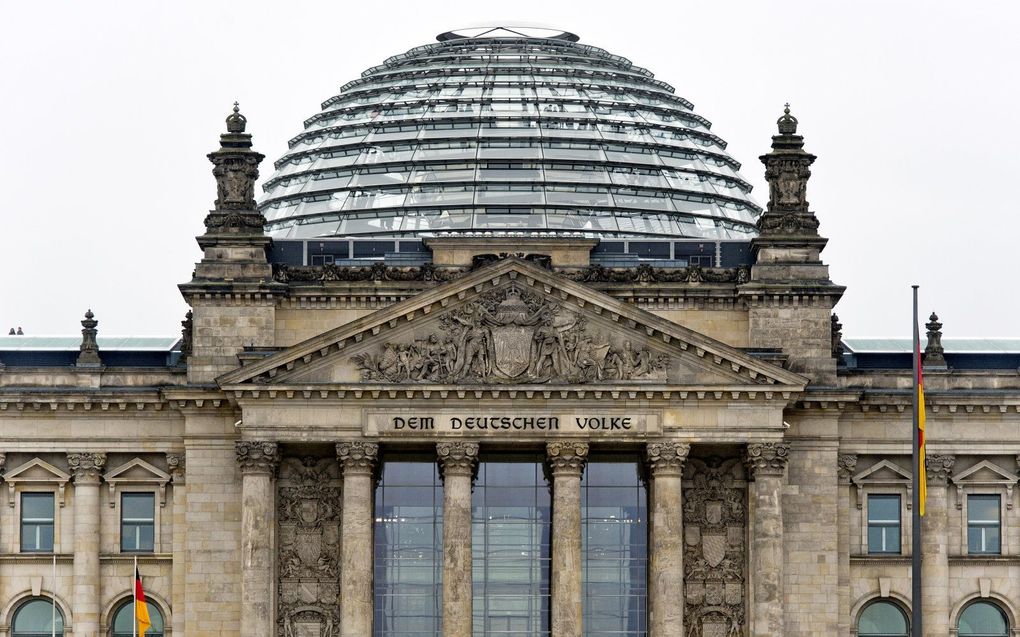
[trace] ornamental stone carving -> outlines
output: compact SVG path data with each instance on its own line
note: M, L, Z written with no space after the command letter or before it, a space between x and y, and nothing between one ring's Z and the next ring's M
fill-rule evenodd
M929 318L929 322L925 324L926 329L927 343L924 352L924 366L929 367L946 367L946 361L944 355L944 348L941 342L943 325L939 320L938 316L933 312Z
M744 592L746 587L746 482L739 458L690 458L684 471L683 486L684 571L685 593L683 597L685 637L735 637L743 635L746 621Z
M747 445L745 462L753 477L764 476L783 476L788 462L790 445L784 442L769 442L767 443L755 443Z
M84 315L85 319L81 321L82 328L82 341L80 345L80 353L76 361L76 366L81 367L98 367L102 365L97 342L97 336L98 332L97 327L99 322L94 319L94 315L90 308Z
M167 453L166 456L169 472L172 477L173 483L179 485L184 484L185 480L186 457L184 453Z
M278 443L269 441L236 441L235 446L235 457L242 473L274 473L279 461Z
M441 476L452 475L473 475L477 466L479 450L479 444L472 442L439 442L436 446Z
M927 479L927 483L931 485L946 485L952 473L956 457L952 455L936 454L928 454L925 458L925 467Z
M690 445L682 442L668 441L649 443L646 447L646 461L653 476L662 475L680 475L690 450Z
M562 442L558 441L548 443L546 448L547 452L547 461L553 475L562 474L581 474L587 461L589 447L587 443L567 441Z
M378 456L378 444L370 442L353 441L349 442L341 442L336 444L336 455L344 473L370 473L374 470Z
M293 522L307 528L320 528L324 523L339 521L340 493L340 486L331 486L331 480L336 480L329 469L330 461L312 457L306 457L299 460L293 459L288 460L289 469L287 482L279 487L279 518L281 522Z
M73 476L76 483L88 482L93 483L99 483L106 461L106 454L101 452L73 452L67 454L69 473Z
M586 319L565 306L512 285L486 293L477 299L439 317L439 332L405 343L388 342L376 353L360 353L351 359L361 372L364 381L451 383L467 382L512 383L643 381L664 381L671 357L635 346L632 341L622 339L615 342L589 329Z
M858 458L857 454L839 454L837 462L838 462L837 471L840 484L848 484L856 469Z

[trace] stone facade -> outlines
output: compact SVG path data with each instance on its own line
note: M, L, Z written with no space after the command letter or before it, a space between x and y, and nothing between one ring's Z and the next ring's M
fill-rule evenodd
M130 595L133 555L122 551L118 491L155 493L154 549L137 556L148 596L165 619L165 635L329 637L372 635L374 616L374 492L388 453L410 451L435 458L443 481L442 586L437 589L445 636L472 634L472 484L480 461L509 449L543 453L552 492L549 616L553 636L585 635L580 494L589 457L619 452L641 457L648 496L648 634L653 637L699 637L855 635L861 611L878 599L910 609L910 370L843 370L831 310L842 293L818 257L825 244L804 196L811 162L788 112L764 162L772 192L750 272L618 273L592 267L588 239L513 239L530 258L510 255L473 263L495 248L478 240L434 240L431 270L274 276L251 191L259 160L236 112L213 160L219 195L199 242L204 251L193 280L180 287L194 311L186 322L186 365L139 369L103 365L90 313L79 365L56 368L10 365L0 368L0 457L8 506L0 514L0 635L10 634L17 609L29 598L56 599L68 636L108 635L113 614ZM962 608L976 599L994 601L1020 635L1020 493L1020 383L1015 370L941 370L928 375L928 513L924 521L925 635L952 635ZM968 553L967 497L973 493L1001 496L1001 551L993 556ZM53 493L56 501L52 554L21 550L21 493ZM868 495L901 496L901 545L880 555L868 550Z

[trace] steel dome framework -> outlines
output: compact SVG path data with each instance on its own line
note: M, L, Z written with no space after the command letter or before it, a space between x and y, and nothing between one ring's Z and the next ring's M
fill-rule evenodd
M600 48L575 43L573 34L557 32L550 37L524 37L529 33L502 27L478 32L447 32L434 44L417 47L369 69L322 105L322 111L305 121L304 131L292 139L266 185L259 206L267 220L266 232L275 238L436 236L457 233L577 234L596 237L691 237L711 239L748 239L756 235L755 221L762 210L749 197L750 185L738 174L739 164L725 152L726 143L710 131L710 122L693 112L692 104L646 70Z

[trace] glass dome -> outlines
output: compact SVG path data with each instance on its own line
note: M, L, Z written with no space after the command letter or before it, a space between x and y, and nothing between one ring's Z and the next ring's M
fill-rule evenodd
M459 233L566 235L607 238L672 237L745 240L756 235L755 222L762 209L749 196L751 187L738 173L739 165L725 150L727 144L710 130L711 125L668 85L623 57L576 42L578 36L560 31L497 27L441 33L438 43L417 47L369 69L345 86L305 123L265 184L259 206L267 220L266 233L276 238L448 236Z

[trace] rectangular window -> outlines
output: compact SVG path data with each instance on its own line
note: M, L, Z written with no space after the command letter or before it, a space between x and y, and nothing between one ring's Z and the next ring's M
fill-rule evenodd
M868 495L868 554L899 554L901 550L901 508L899 495Z
M54 495L50 493L22 493L21 498L21 552L52 552L54 539Z
M967 500L968 526L968 554L999 554L1001 550L1000 495L969 495Z
M126 552L154 552L154 510L154 493L123 493L121 501L121 551Z

